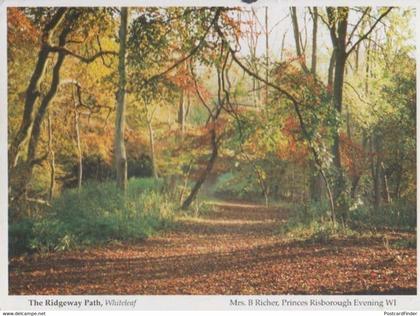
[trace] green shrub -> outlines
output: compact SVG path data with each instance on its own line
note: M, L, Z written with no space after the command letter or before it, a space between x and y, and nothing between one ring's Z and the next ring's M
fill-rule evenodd
M199 196L197 196L195 200L191 203L190 207L186 210L181 210L182 216L184 216L196 218L208 215L214 212L216 207L215 206L212 202L207 201L207 198L205 201L201 200Z
M9 255L13 256L18 254L32 251L30 244L34 237L33 232L33 224L34 226L33 220L29 219L25 219L15 224L9 225Z
M53 201L51 210L42 218L30 221L28 220L10 225L10 249L13 254L25 252L30 250L43 252L65 250L73 248L106 243L112 241L137 240L146 238L156 231L167 227L172 222L174 207L161 192L161 182L149 179L130 179L127 191L124 193L117 189L114 183L88 183L79 191L75 189L65 191L60 197Z
M254 197L259 196L261 191L257 184L252 181L247 177L242 175L242 176L234 172L228 172L219 176L215 185L212 189L211 194L219 197L226 198L233 197L241 199L249 199L250 196Z
M416 236L405 239L401 239L393 241L390 245L391 248L401 249L402 248L407 248L416 249L417 247L417 243Z
M280 227L280 233L284 234L288 237L293 239L316 242L317 243L326 243L334 238L343 237L355 236L357 233L348 227L338 223L334 226L331 220L331 214L327 204L323 202L318 203L312 203L305 205L299 205L290 211L290 215L286 224Z
M381 206L378 210L371 207L360 206L350 211L350 219L353 226L363 228L368 227L413 230L416 228L417 224L416 215L417 217L416 202L405 200L399 200L386 205Z
M303 240L310 240L316 242L328 242L331 238L355 236L362 231L371 231L376 229L387 228L409 230L415 230L416 226L416 210L415 203L411 203L407 201L397 201L384 206L377 210L363 205L363 203L356 203L349 211L348 221L345 223L338 221L334 227L331 220L331 215L327 203L311 203L307 205L300 205L294 208L290 211L290 215L286 224L280 227L280 232L291 238Z

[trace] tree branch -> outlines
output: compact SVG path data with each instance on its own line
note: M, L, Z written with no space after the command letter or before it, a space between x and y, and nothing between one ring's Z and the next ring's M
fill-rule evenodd
M349 45L354 34L360 24L363 20L365 16L366 16L370 9L369 7L367 8L366 8L361 17L357 22L351 32L348 38L348 40L346 46Z
M211 23L206 30L204 34L201 38L198 44L184 57L180 59L164 71L160 73L153 76L146 80L146 83L154 80L168 73L190 58L198 52L200 48L204 45L205 41L206 38L212 28L217 22L222 10L222 8L218 8L213 19Z
M379 17L367 32L362 36L356 42L349 50L350 51L346 52L346 56L349 56L351 52L355 49L360 42L367 38L374 29L379 22L393 9L393 7L389 7L383 14L382 13Z
M65 47L49 46L49 50L52 52L61 52L74 57L85 63L90 63L96 60L97 58L102 57L105 55L113 55L117 57L118 53L114 51L100 51L93 55L88 57L80 55L76 53L71 51Z

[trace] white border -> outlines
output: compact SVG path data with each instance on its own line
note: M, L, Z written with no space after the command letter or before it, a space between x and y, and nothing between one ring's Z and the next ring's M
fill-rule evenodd
M249 307L242 308L229 306L230 298L249 299L251 296L119 296L8 296L8 266L7 201L8 197L7 172L7 64L7 29L6 8L10 6L151 6L247 6L243 2L236 0L145 0L141 1L129 0L39 0L0 0L0 136L0 202L2 206L0 214L0 238L1 242L0 251L0 311L9 310L46 311L45 307L41 309L29 306L28 298L44 299L43 298L77 299L134 298L138 300L135 310L256 310ZM259 0L253 5L258 6L272 5L291 6L385 6L416 7L416 44L419 43L419 32L417 28L420 27L418 11L420 4L419 0L368 0L281 0ZM397 308L387 308L381 309L351 308L347 310L420 310L420 296L322 296L306 295L304 296L252 296L254 298L270 298L275 299L290 298L306 300L313 298L322 298L326 300L339 300L356 298L385 300L391 298L396 298L398 302ZM258 310L328 310L338 310L338 308L282 308L258 308ZM417 65L417 78L420 78L420 69ZM416 57L419 61L419 51L416 47ZM417 276L417 286L419 290L420 281ZM420 202L420 198L417 193L417 206ZM417 122L419 122L420 115L417 110ZM419 251L419 236L417 236L417 246ZM417 150L417 166L420 156ZM420 174L417 170L417 182L420 178ZM417 139L419 139L420 133L417 128ZM420 98L417 93L417 101L419 105ZM420 220L417 216L417 225L419 226ZM85 307L84 310L94 310Z

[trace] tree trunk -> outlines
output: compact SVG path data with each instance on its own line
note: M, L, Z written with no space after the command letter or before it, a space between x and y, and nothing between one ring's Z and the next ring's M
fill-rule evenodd
M269 38L268 19L268 8L266 5L265 10L265 51L266 49L265 56L265 78L268 83L269 71ZM268 86L266 83L265 88L265 109L267 108L268 100Z
M179 105L178 114L178 123L180 127L181 134L181 138L182 140L184 135L185 129L185 107L184 92L181 88L180 95Z
M348 24L348 7L341 7L339 8L327 8L330 23L335 25L335 19L338 19L337 26L337 33L335 33L335 28L330 29L331 36L334 47L335 55L335 63L333 87L333 100L334 108L338 116L341 116L342 110L343 90L345 67L347 55L346 50L347 24ZM336 177L334 191L334 199L337 204L336 210L339 211L344 219L347 215L347 207L344 202L343 197L345 190L345 184L341 158L340 129L337 123L333 136L333 146L332 150L333 156L333 162L335 167Z
M299 29L297 15L296 11L296 7L291 7L290 11L291 13L292 22L294 35L295 45L297 55L299 59L299 62L303 70L307 73L309 73L309 71L306 65L306 59L303 50L301 46L301 42Z
M125 63L127 28L127 24L128 10L126 6L121 9L121 20L119 30L119 39L120 43L119 52L119 62L118 66L119 80L117 95L116 120L115 129L115 151L116 177L117 187L124 191L127 189L127 161L124 136L125 124L125 97L126 75Z
M50 159L49 158L50 168L50 185L49 189L48 200L50 201L52 200L55 188L55 175L56 171L55 164L55 153L53 147L53 140L52 125L50 112L48 112L48 148Z
M297 56L301 58L302 54L300 43L300 35L297 17L297 14L296 7L291 7L290 10L292 22L295 45Z
M52 80L51 85L49 90L43 99L42 98L41 104L37 112L30 135L30 139L28 148L27 159L28 164L36 158L36 152L40 136L41 128L42 123L48 108L51 103L55 97L57 93L60 82L60 71L66 55L62 52L59 52L56 62L53 69ZM64 40L61 44L64 45Z
M37 149L40 136L42 123L49 106L55 97L57 92L60 81L60 71L66 55L62 52L59 52L52 71L52 78L49 89L43 98L34 118L33 109L28 122L30 121L31 128L25 132L25 139L29 141L28 148L25 161L20 164L19 171L16 170L16 165L9 168L10 172L10 185L9 202L12 204L18 203L26 194L27 186L32 176L34 166L37 160ZM70 27L67 25L60 34L59 39L59 46L65 46L66 38L70 31ZM16 163L18 157L15 155ZM23 145L24 141L19 144ZM26 120L24 114L24 120Z
M371 150L371 168L373 184L373 205L375 210L379 210L381 203L381 172L379 154L379 149L377 136L374 131L370 139Z
M309 170L310 174L309 179L309 193L311 201L319 202L321 200L322 192L322 178L314 161L311 160L309 164ZM318 18L318 12L317 7L313 7L313 11L312 15L313 21L313 29L312 44L311 67L311 73L315 78L317 69L317 40Z
M75 103L74 120L76 136L77 153L78 159L78 191L80 192L82 187L83 169L83 156L81 146L80 136L79 117L79 113Z
M313 20L313 27L312 46L311 66L311 73L315 75L316 74L317 58L317 40L318 20L318 12L317 7L313 7L313 16L312 14Z
M184 181L180 194L179 198L179 202L181 205L183 198L184 200L184 195L187 187L190 174L193 162L193 160L191 160L187 168L187 170L184 177Z
M399 163L396 171L395 190L395 199L399 200L401 196L401 184L403 173L403 171L402 158L401 161L400 165Z
M389 204L392 200L391 199L388 182L388 177L385 171L385 167L383 161L381 161L381 170L383 178L382 181L383 185L384 199L385 203Z
M335 49L334 49L331 55L329 65L328 72L327 87L332 93L333 85L334 76L335 62L336 53Z
M202 185L205 181L207 177L210 173L213 168L213 167L218 155L218 147L215 128L214 127L211 131L211 142L212 150L210 158L205 169L195 184L191 191L189 195L183 203L181 208L185 210L188 209L191 204L196 197Z
M18 131L14 139L9 148L9 170L14 169L18 162L19 156L25 143L29 140L31 128L32 128L34 120L34 109L35 103L40 95L40 85L44 78L48 62L50 50L49 48L51 39L55 31L63 20L69 9L70 8L60 8L46 25L43 31L42 38L42 43L40 51L39 50L37 61L26 91L24 110L22 120Z
M282 39L281 45L280 56L280 62L283 62L284 50L285 42L285 38L287 34L287 30L286 32L284 32Z
M147 124L149 135L149 139L150 151L152 167L152 174L155 179L158 179L158 176L156 164L155 150L154 143L154 133L152 124L151 120L147 120Z
M353 199L357 198L356 197L357 189L360 179L360 176L354 176L352 179L352 184L350 193L350 197Z

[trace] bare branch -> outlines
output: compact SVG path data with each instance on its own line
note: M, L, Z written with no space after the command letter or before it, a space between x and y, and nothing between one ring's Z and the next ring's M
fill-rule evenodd
M349 56L352 51L356 48L358 44L368 37L372 32L378 23L393 9L393 7L389 7L385 12L381 14L375 22L366 33L359 38L354 45L350 48L348 52L346 52L346 56Z
M117 57L118 53L114 51L100 51L93 55L88 57L80 55L76 53L71 51L68 49L64 47L49 46L49 50L52 52L61 52L74 57L85 63L90 63L96 60L97 58L102 57L105 55L113 55Z
M346 46L350 44L353 36L358 27L370 10L370 7L369 7L364 10L362 15L360 19L357 22L351 32L348 38L348 42L347 42Z

